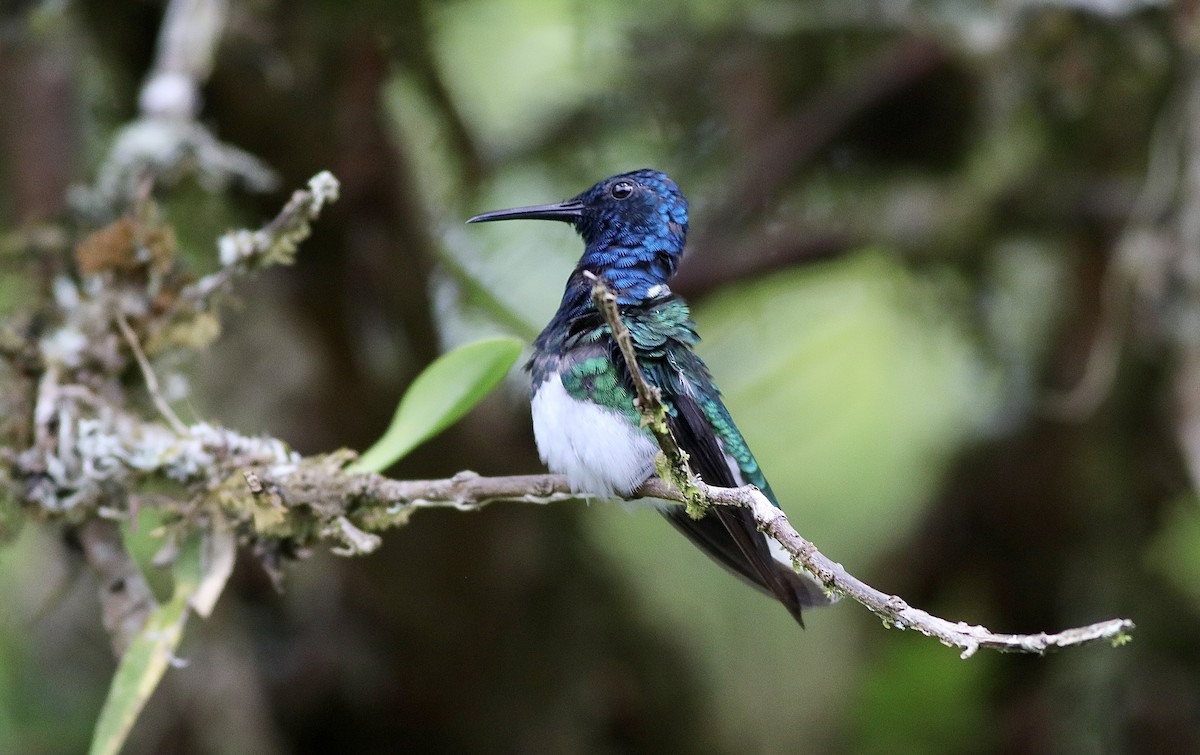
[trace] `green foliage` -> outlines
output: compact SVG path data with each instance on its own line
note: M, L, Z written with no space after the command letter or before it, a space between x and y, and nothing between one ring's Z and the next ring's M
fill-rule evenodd
M161 553L172 553L174 561L170 574L172 584L170 598L151 611L144 624L121 658L110 685L108 695L95 728L90 751L91 755L118 753L146 703L175 657L189 613L193 611L202 617L209 616L231 573L235 558L236 542L231 528L221 519L215 519L207 531L191 533L175 553L171 539L179 534L178 530L152 526L161 519L154 513L142 511L125 545L152 585L159 581L160 569L152 568L147 555L153 547Z
M494 338L475 342L458 348L438 358L419 375L402 398L390 425L379 441L361 455L351 469L360 472L381 472L415 448L459 419L490 392L506 375L518 358L524 346L522 342L513 338Z
M30 521L13 541L0 548L0 595L4 595L4 610L0 612L0 753L51 753L83 751L103 695L109 663L104 663L105 639L95 618L94 598L89 590L74 591L80 581L64 563L60 535L52 529ZM94 664L83 660L84 653L65 652L59 643L64 636L81 637L94 651L89 655L102 661ZM88 612L82 626L66 607L72 592L86 599ZM47 637L57 642L45 643Z
M171 599L151 612L142 628L121 658L95 729L89 755L114 755L119 752L142 709L170 664L179 645L191 601L203 580L200 535L188 540L180 552L172 570L174 589Z
M151 506L139 508L130 519L121 523L122 537L126 550L137 565L156 600L165 601L171 597L173 586L171 574L167 571L153 566L154 557L167 545L164 539L165 531L163 527L164 513L161 509Z

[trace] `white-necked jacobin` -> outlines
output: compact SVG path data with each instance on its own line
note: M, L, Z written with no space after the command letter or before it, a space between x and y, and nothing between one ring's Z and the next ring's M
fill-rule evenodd
M668 412L668 425L694 471L708 484L727 487L755 484L777 506L777 499L727 410L705 364L692 350L699 339L686 302L667 286L682 258L688 224L688 202L673 181L661 172L643 169L610 177L573 198L559 203L488 212L469 219L469 223L513 219L547 219L571 223L585 241L585 250L568 281L557 313L535 341L531 369L533 427L540 456L552 472L565 475L576 492L627 496L656 473L657 443L640 424L631 376L606 323L593 303L588 273L601 277L616 294L621 318L630 331L641 368L661 393ZM748 510L718 505L700 520L692 519L682 506L663 503L659 510L676 527L724 567L777 598L801 624L801 607L828 604L827 593L806 574L796 572L790 555L760 532Z

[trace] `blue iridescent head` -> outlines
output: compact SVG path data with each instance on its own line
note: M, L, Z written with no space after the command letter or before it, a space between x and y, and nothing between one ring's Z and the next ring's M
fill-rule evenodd
M583 238L586 248L576 269L603 275L618 292L634 296L643 296L656 285L664 284L675 272L682 256L688 224L687 201L674 182L662 172L642 169L610 177L571 199L559 203L488 212L471 218L470 223L512 219L549 219L571 223Z

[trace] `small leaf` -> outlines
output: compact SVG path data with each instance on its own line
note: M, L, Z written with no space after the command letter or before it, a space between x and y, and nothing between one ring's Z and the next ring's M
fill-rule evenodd
M495 338L467 344L439 357L419 375L402 398L392 422L382 438L363 454L349 470L359 472L381 472L422 443L459 419L498 384L516 361L523 347L521 340L510 338Z
M217 518L214 522L212 528L204 535L202 551L202 562L203 576L189 600L191 608L201 617L208 619L232 572L236 557L236 538L232 527L222 518Z
M173 589L170 571L162 566L172 564L179 545L174 537L164 537L165 531L163 527L164 512L161 508L151 505L136 505L131 513L131 517L121 522L121 539L126 550L133 559L157 602L169 600Z
M202 580L201 537L195 536L184 545L172 570L175 583L172 599L153 611L120 660L93 735L89 755L115 755L119 752L142 709L170 664L181 639L189 605Z

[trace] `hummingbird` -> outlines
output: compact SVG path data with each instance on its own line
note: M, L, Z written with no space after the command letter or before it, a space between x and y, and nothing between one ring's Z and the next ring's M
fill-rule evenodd
M468 223L518 219L556 220L573 225L586 246L567 282L558 310L536 339L530 361L532 425L540 457L552 472L565 476L575 493L628 497L656 473L657 442L639 420L632 377L607 324L591 298L595 277L601 278L615 294L622 321L630 331L640 365L648 381L658 389L667 412L667 424L693 470L704 482L724 488L755 484L777 507L779 503L757 462L730 415L704 361L693 351L699 339L687 302L668 287L683 257L688 224L688 202L674 181L660 171L643 169L608 177L575 197L561 202L487 212L468 219ZM803 627L801 608L827 604L832 600L813 578L794 567L791 555L759 531L749 511L739 507L713 506L703 518L693 519L682 506L660 501L660 513L710 557L742 579L779 600Z

